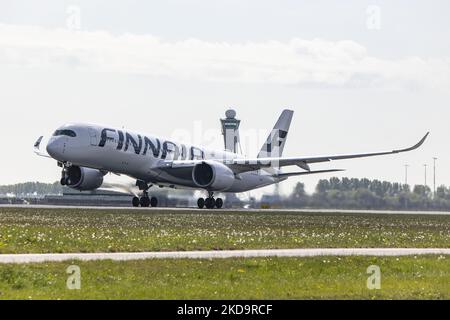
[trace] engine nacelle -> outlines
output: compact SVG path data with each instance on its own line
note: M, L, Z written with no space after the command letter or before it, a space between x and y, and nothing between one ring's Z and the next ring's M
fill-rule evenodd
M235 176L231 169L225 165L221 163L213 161L205 161L198 164L193 168L192 177L194 182L198 187L213 191L225 191L230 188L233 184L235 180Z
M98 189L103 183L104 174L99 170L76 166L72 166L67 169L66 174L66 184L68 187L82 191L86 191Z

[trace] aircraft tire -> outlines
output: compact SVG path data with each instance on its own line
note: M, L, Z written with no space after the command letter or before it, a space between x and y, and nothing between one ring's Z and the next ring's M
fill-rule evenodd
M199 209L203 209L205 205L205 199L201 198L199 198L197 202L198 207Z
M133 197L132 202L133 207L139 207L140 203L140 199L137 197Z
M151 207L157 207L158 203L158 199L155 197L151 197L150 202Z
M148 207L150 206L150 202L151 202L149 197L143 197L140 199L140 203L141 207Z
M218 198L215 200L215 204L216 208L221 209L223 205L223 201L222 198Z
M205 201L205 205L207 209L213 209L215 206L215 199L213 198L207 198Z

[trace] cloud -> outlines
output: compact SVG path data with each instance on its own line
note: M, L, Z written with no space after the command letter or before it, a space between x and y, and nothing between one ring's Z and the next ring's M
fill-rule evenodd
M192 80L244 83L271 83L287 85L312 86L417 88L448 88L450 84L450 57L433 58L407 57L396 59L383 59L370 55L365 47L353 41L330 41L319 39L307 40L295 38L287 42L272 41L239 43L217 42L210 42L193 39L171 42L149 35L135 35L131 34L115 35L101 31L72 31L64 29L49 29L32 26L20 26L0 24L0 66L14 66L47 69L70 69L117 73L140 74L152 76Z

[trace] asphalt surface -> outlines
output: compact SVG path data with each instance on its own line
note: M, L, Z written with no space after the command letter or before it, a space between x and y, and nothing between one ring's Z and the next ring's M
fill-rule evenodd
M54 262L74 260L90 261L97 260L111 260L120 261L150 259L201 259L234 258L275 257L301 257L324 256L392 256L425 255L429 254L436 255L450 255L450 248L315 248L313 249L282 249L260 250L196 251L160 252L111 253L70 253L48 254L0 254L0 263L4 264L9 263L31 263Z
M95 206L69 206L47 205L17 205L1 204L0 208L24 208L47 209L72 209L95 210L134 210L147 211L150 213L153 211L159 212L164 211L178 212L182 213L183 211L192 213L193 211L197 212L208 212L218 210L218 211L237 212L283 212L290 213L288 212L297 213L352 213L359 214L357 213L366 214L395 214L418 215L450 215L450 212L436 211L401 211L379 210L352 210L330 209L243 209L216 209L212 210L184 207L171 208L167 207L147 208L121 207Z

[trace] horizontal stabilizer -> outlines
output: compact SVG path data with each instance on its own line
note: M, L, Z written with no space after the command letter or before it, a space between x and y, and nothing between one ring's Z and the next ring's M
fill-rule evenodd
M346 171L343 169L330 169L328 170L307 171L301 172L283 173L274 175L274 177L287 177L303 175L316 174L324 173L335 172Z

